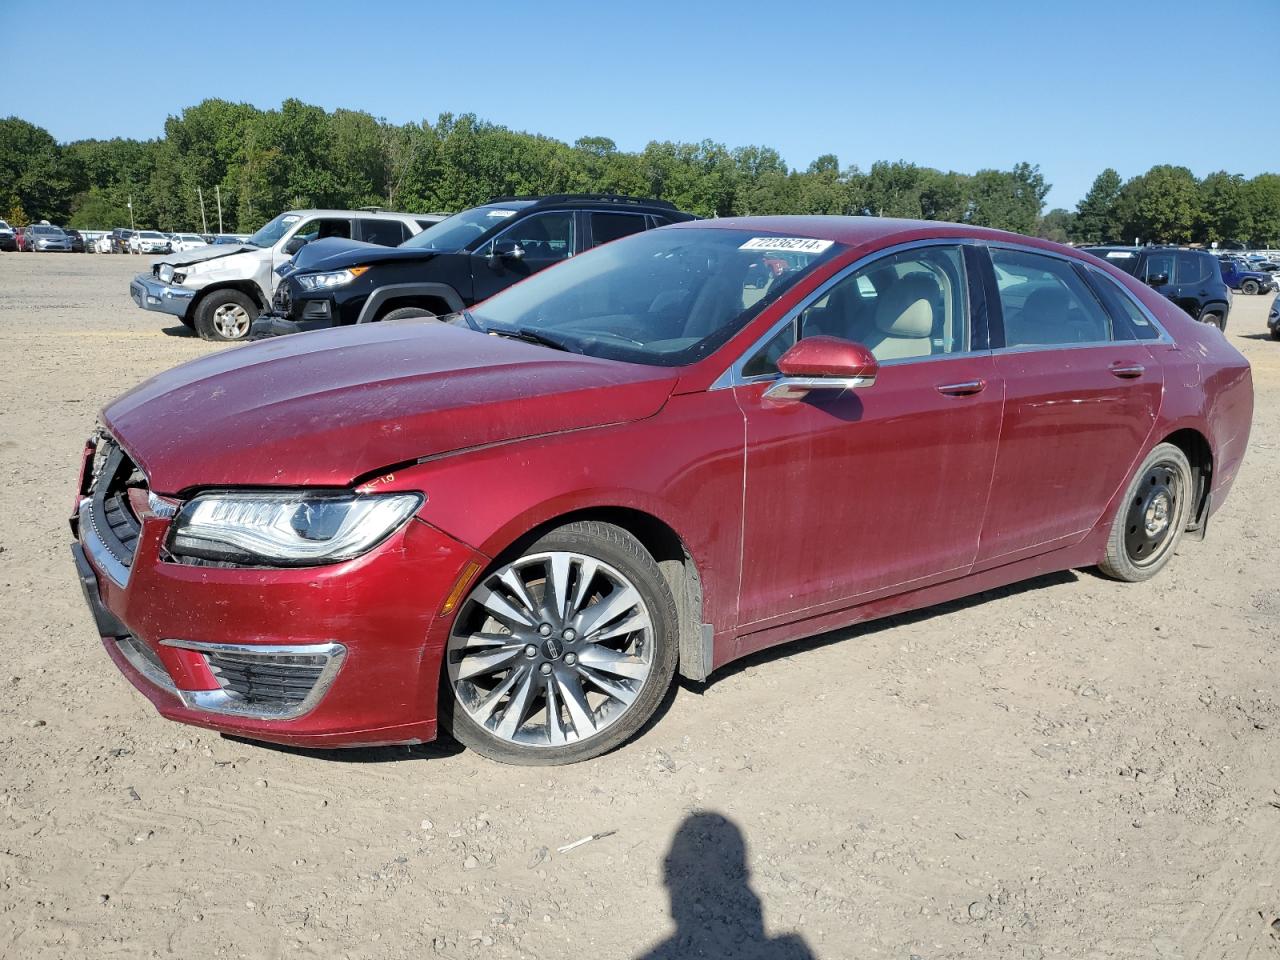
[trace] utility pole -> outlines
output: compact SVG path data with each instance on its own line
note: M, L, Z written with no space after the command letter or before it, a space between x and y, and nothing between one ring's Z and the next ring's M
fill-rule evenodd
M207 235L208 234L204 203L203 202L202 188L198 185L197 187L199 202L201 208L202 224L202 232Z
M131 195L130 194L127 204L130 213L131 233L136 233L136 229ZM126 247L127 251L128 247Z
M224 233L223 226L223 219L220 195L220 185L215 183L215 191L217 202L218 216L219 230L219 234Z

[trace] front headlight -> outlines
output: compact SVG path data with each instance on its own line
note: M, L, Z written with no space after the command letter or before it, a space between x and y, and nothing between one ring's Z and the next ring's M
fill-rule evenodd
M301 566L331 563L360 556L386 538L412 515L424 500L419 493L360 494L344 492L233 492L200 494L182 507L173 523L168 550L176 556L222 561L240 565Z
M172 265L166 263L160 265L158 269L158 279L164 283L172 283L174 276L174 269Z
M347 284L362 275L370 269L368 266L358 266L338 271L297 275L296 279L305 290L312 291L337 287Z

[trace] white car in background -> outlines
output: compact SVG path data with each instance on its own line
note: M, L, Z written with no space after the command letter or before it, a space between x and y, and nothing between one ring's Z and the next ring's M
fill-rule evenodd
M171 248L169 252L176 253L187 252L208 247L207 243L200 235L184 233L170 235Z
M167 253L170 249L170 240L162 232L151 230L141 230L134 233L129 239L129 247L131 252L142 254Z

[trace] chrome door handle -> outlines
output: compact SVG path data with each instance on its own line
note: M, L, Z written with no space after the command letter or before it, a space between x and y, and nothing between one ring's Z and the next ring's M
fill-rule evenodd
M1140 377L1145 371L1145 367L1140 364L1135 364L1115 363L1109 368L1111 373L1118 378L1127 379L1132 379Z
M935 389L942 394L952 396L970 396L980 392L986 387L986 381L980 378L972 380L948 384L937 385Z

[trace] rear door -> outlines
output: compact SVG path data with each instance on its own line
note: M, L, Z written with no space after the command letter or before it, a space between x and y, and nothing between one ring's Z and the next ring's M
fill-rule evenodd
M1113 320L1088 281L1085 266L1045 252L993 245L989 250L996 295L992 313L999 337L993 361L1006 390L998 454L976 566L987 567L1048 551L1078 541L1097 523L1110 499L1128 477L1147 440L1160 407L1163 384L1161 368L1147 348Z

